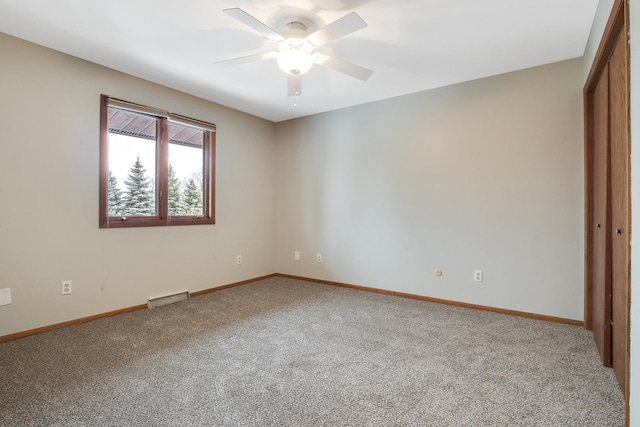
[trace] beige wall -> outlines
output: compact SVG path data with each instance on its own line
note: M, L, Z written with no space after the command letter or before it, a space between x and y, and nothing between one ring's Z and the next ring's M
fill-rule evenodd
M146 303L147 298L183 290L196 291L272 273L276 266L272 251L275 227L275 124L96 65L0 34L1 67L0 78L0 288L10 287L13 301L11 305L0 307L0 336L112 310ZM98 228L98 179L99 97L102 93L211 122L217 124L216 225L107 230ZM73 295L61 297L60 280L73 279ZM234 262L237 254L243 254L243 264L239 266Z
M582 59L577 59L281 123L277 126L277 268L279 272L560 317L583 320L583 236ZM484 284L473 283L473 271L484 270ZM294 250L301 250L302 260L294 261ZM315 253L323 253L323 263L315 262ZM439 279L433 275L437 267L445 272Z
M0 69L0 143L3 153L0 157L0 288L11 287L13 304L0 307L0 336L19 331L145 303L147 298L186 289L192 292L271 273L281 272L561 317L582 319L582 86L583 64L579 59L276 124L0 34L3 65ZM213 226L105 230L98 228L98 112L100 92L218 124L217 169L217 224ZM61 297L60 280L73 279L74 293ZM472 282L473 269L484 269L485 281L481 286ZM293 261L293 250L302 251L302 261ZM435 267L445 270L441 279L432 275ZM315 263L315 253L323 253L324 263ZM235 265L235 255L243 254L243 265Z

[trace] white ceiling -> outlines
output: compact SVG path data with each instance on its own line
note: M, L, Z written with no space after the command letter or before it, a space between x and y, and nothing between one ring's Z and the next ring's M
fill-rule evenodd
M429 89L582 56L599 0L209 0L0 0L0 31L53 49L237 109L275 122ZM306 19L317 29L355 10L367 23L367 27L320 48L325 53L373 70L374 74L365 82L316 65L302 77L302 94L294 106L293 98L287 96L287 79L273 59L228 67L220 66L216 61L275 49L275 44L222 12L222 9L239 7L280 32L291 19Z

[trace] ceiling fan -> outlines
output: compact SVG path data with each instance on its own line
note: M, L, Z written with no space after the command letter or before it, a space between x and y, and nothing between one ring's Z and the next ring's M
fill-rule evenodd
M303 22L302 18L287 23L285 30L280 33L239 8L230 8L222 11L227 15L248 26L262 35L277 43L277 50L220 61L216 64L233 65L255 61L275 58L279 66L288 76L288 96L298 96L302 94L300 76L310 70L314 63L365 81L373 74L372 70L344 61L317 51L317 48L332 42L337 39L366 27L366 23L357 13L352 12L316 31L309 34L307 27Z

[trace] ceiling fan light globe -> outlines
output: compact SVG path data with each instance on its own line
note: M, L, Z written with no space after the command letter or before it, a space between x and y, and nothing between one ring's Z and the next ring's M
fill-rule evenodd
M279 66L286 73L294 75L299 75L308 72L314 63L314 58L310 52L294 47L283 50L279 52L276 59Z

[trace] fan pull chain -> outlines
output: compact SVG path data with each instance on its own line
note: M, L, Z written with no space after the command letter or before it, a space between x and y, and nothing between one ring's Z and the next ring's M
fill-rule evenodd
M298 73L295 73L294 76L294 100L293 107L296 108L297 108L297 97L299 93L299 83L300 85L299 78L300 78Z

